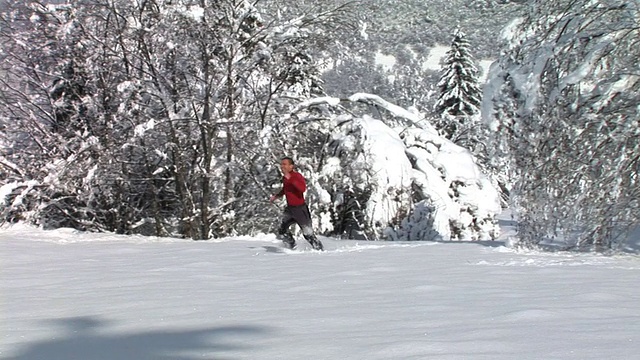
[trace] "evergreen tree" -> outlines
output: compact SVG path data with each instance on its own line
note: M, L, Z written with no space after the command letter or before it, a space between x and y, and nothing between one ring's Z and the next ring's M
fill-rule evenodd
M447 53L441 77L437 85L439 89L439 95L435 107L436 113L440 115L442 119L435 125L439 132L449 139L453 140L462 133L473 127L471 117L479 113L479 109L481 102L481 91L478 84L478 72L469 48L469 43L462 31L456 31L450 49Z

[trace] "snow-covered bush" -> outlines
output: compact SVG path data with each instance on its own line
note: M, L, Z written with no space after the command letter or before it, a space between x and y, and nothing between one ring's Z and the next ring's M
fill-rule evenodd
M297 117L305 119L307 109L316 107L320 105L335 108L351 103L367 104L388 111L392 118L383 120L375 118L362 109L351 109L348 114L340 114L331 118L332 140L329 153L333 156L321 170L317 178L325 198L331 198L333 205L331 211L335 214L340 206L344 206L346 199L355 199L357 205L349 216L356 221L367 238L376 239L382 238L396 240L469 240L492 239L498 236L495 215L501 211L499 195L492 183L480 170L469 151L438 135L437 131L418 113L405 110L374 95L366 94L355 94L347 99L325 98L316 99L301 104ZM341 234L342 227L334 227L334 233ZM350 180L345 180L345 174L355 174Z

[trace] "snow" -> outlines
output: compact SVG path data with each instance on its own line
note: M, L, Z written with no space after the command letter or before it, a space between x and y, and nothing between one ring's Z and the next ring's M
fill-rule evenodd
M593 105L593 109L599 111L610 103L613 98L619 94L629 91L633 91L632 88L640 79L639 75L621 75L619 80L609 84L601 85L600 91L602 95L600 100Z
M405 154L405 146L402 140L396 132L381 121L367 115L355 120L355 125L360 128L365 139L363 145L365 156L371 164L370 169L375 179L371 182L377 185L373 190L365 208L369 219L374 222L387 223L401 212L401 203L394 198L408 198L408 189L411 185L412 171L412 166ZM390 197L389 194L398 194Z
M638 311L640 263L635 255L604 256L591 254L518 252L503 246L503 242L411 242L363 242L323 239L328 252L282 250L272 235L202 241L80 233L65 229L47 231L16 225L0 232L2 271L0 279L2 318L0 325L0 358L18 360L99 359L305 359L634 359L640 350L640 315Z
M422 114L412 112L397 105L393 104L374 94L362 93L357 93L350 96L348 100L355 102L361 102L370 103L385 109L394 115L410 121L415 125L418 125L437 135L437 131L428 122L424 121L424 118Z
M442 71L442 63L445 58L447 53L451 48L450 46L437 45L431 48L427 58L422 64L422 69L425 70L440 72ZM479 84L482 84L486 82L490 67L494 60L488 59L478 60L478 63L480 70L478 81Z
M493 184L479 169L471 153L467 150L440 136L424 115L414 109L405 109L389 102L374 94L357 93L350 96L345 100L373 105L409 122L413 126L397 128L369 115L354 118L341 115L334 119L336 132L332 139L339 141L345 149L353 150L357 141L344 133L339 124L351 122L352 126L346 129L348 134L359 133L362 137L364 153L350 161L362 163L375 174L372 192L366 207L366 218L373 223L388 224L397 219L402 212L402 206L410 201L408 189L413 182L422 197L410 211L409 217L398 233L386 232L385 237L397 240L453 239L464 240L486 240L495 238L497 229L492 218L501 211L499 193ZM328 104L334 106L340 103L338 98L323 97L303 102L293 113L297 113L312 105ZM324 175L329 177L334 171L335 166L327 166ZM319 223L321 229L328 228Z
M381 68L385 71L391 71L395 65L397 61L397 59L392 55L386 55L379 51L378 50L375 54L374 63L378 66L383 67Z
M4 185L0 186L0 204L3 204L4 202L8 202L9 196L11 194L16 190L22 187L24 187L20 192L20 194L15 197L12 202L12 206L20 206L24 198L29 192L33 188L38 185L38 181L33 180L22 182L11 182Z
M369 39L369 34L365 31L367 31L368 24L367 23L363 21L360 21L358 22L359 26L359 34L362 39L366 41L367 40Z
M153 119L149 119L146 123L135 126L134 133L136 137L142 137L146 131L151 130L155 128L156 121Z
M409 147L407 152L413 156L415 163L414 180L419 190L433 208L433 228L442 239L451 239L454 234L451 233L452 224L461 232L460 239L489 239L495 231L495 225L490 222L479 222L492 218L500 212L499 194L488 178L480 172L469 151L450 142L433 135L429 132L415 130L407 130L405 141Z
M332 97L319 97L311 99L303 101L302 101L296 110L292 111L294 113L304 108L319 104L325 104L325 103L332 106L338 106L340 103L340 98Z
M201 7L196 5L192 6L186 7L179 7L179 12L180 12L186 16L191 18L196 21L199 21L203 19L205 10Z
M6 201L7 196L11 194L15 189L22 185L22 184L19 183L14 181L0 186L0 197L1 203Z
M441 62L446 55L450 48L449 46L437 45L430 49L429 56L422 65L422 69L425 70L441 71L442 67Z
M479 84L483 84L487 81L490 68L494 60L480 60L479 63L480 73L478 78L478 82Z

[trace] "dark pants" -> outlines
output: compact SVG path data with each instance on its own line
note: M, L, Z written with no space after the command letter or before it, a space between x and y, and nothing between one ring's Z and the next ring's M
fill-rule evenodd
M292 246L295 245L295 241L289 229L292 224L297 223L300 227L303 233L304 238L315 248L320 248L321 250L322 245L317 239L313 231L310 212L307 205L305 204L298 206L287 206L284 211L278 234L282 236L282 240Z

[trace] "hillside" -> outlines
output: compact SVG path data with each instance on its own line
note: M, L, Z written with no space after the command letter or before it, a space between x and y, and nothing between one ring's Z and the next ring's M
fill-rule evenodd
M437 62L451 42L454 30L460 29L467 35L473 56L485 66L499 55L500 47L496 46L503 28L524 10L523 2L495 1L465 1L461 0L449 1L438 0L432 1L411 0L400 2L389 0L349 2L347 16L349 20L347 29L337 34L338 42L323 54L331 58L330 70L324 73L325 88L330 95L345 96L357 92L375 93L404 106L419 105L429 109L431 102L424 94L432 90L439 75ZM383 63L385 57L393 62L392 66ZM334 1L335 5L345 1ZM323 5L321 9L327 9L328 5ZM425 66L428 61L433 63Z

